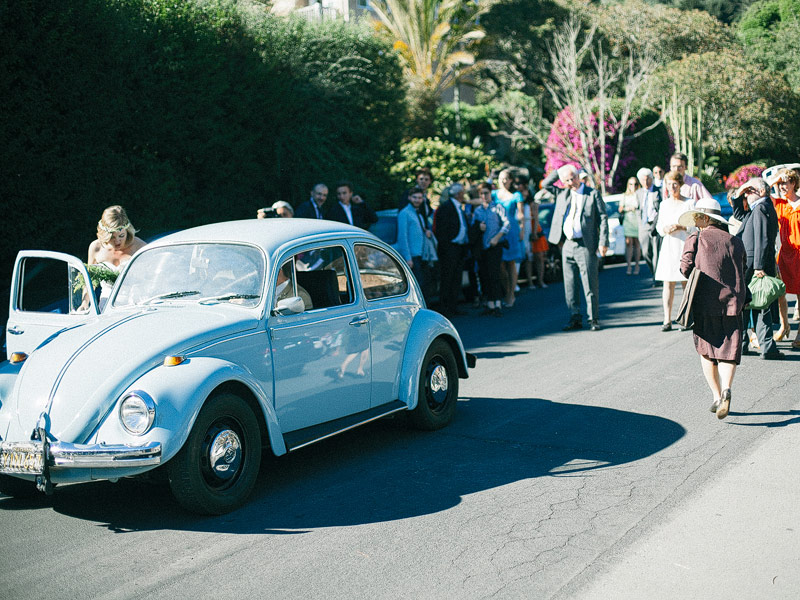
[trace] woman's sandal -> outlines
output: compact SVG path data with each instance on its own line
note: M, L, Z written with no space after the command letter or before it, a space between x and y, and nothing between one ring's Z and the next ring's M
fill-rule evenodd
M800 338L799 338L792 341L791 348L800 350Z

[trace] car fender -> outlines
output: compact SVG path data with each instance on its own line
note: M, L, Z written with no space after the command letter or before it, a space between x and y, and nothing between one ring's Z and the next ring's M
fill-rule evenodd
M459 372L459 378L468 378L468 359L457 331L448 319L436 312L422 308L415 316L408 335L400 374L399 399L407 404L409 410L415 409L418 399L419 378L423 360L428 349L436 338L442 338L450 344L453 349Z
M271 400L272 390L266 390L250 373L233 363L214 357L191 357L177 366L158 366L137 379L120 397L93 436L94 443L143 443L155 441L162 443L162 464L174 456L184 444L206 400L220 386L231 383L243 385L251 392L260 408L273 452L277 455L286 454L286 449ZM143 436L134 436L124 429L118 416L121 401L127 393L135 390L142 391L150 395L156 405L155 421L151 429Z

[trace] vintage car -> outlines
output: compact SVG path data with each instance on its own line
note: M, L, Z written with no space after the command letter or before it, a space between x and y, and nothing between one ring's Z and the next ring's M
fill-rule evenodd
M158 468L181 506L198 513L221 514L242 505L256 482L263 447L278 456L376 419L404 411L412 425L432 431L447 425L455 413L459 378L466 378L475 358L465 352L457 331L447 319L426 308L417 283L399 254L368 232L330 221L271 219L220 223L169 234L138 252L117 279L101 313L87 268L77 257L46 251L22 251L18 255L13 276L7 338L9 360L0 365L0 493L19 496L40 490L50 494L54 485L136 476Z

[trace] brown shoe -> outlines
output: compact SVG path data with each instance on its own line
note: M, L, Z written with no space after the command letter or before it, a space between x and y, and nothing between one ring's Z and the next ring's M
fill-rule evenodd
M724 419L729 413L730 404L731 400L731 389L726 389L722 391L722 395L720 399L719 405L716 411L717 419Z

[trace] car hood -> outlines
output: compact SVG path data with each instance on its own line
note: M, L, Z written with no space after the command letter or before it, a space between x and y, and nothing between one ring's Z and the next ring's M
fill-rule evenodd
M248 311L229 306L172 306L107 313L85 324L62 331L32 353L21 370L10 402L23 432L31 431L52 396L49 432L58 440L76 443L84 443L123 392L141 375L163 363L164 355L186 352L213 341L256 328L259 321Z

